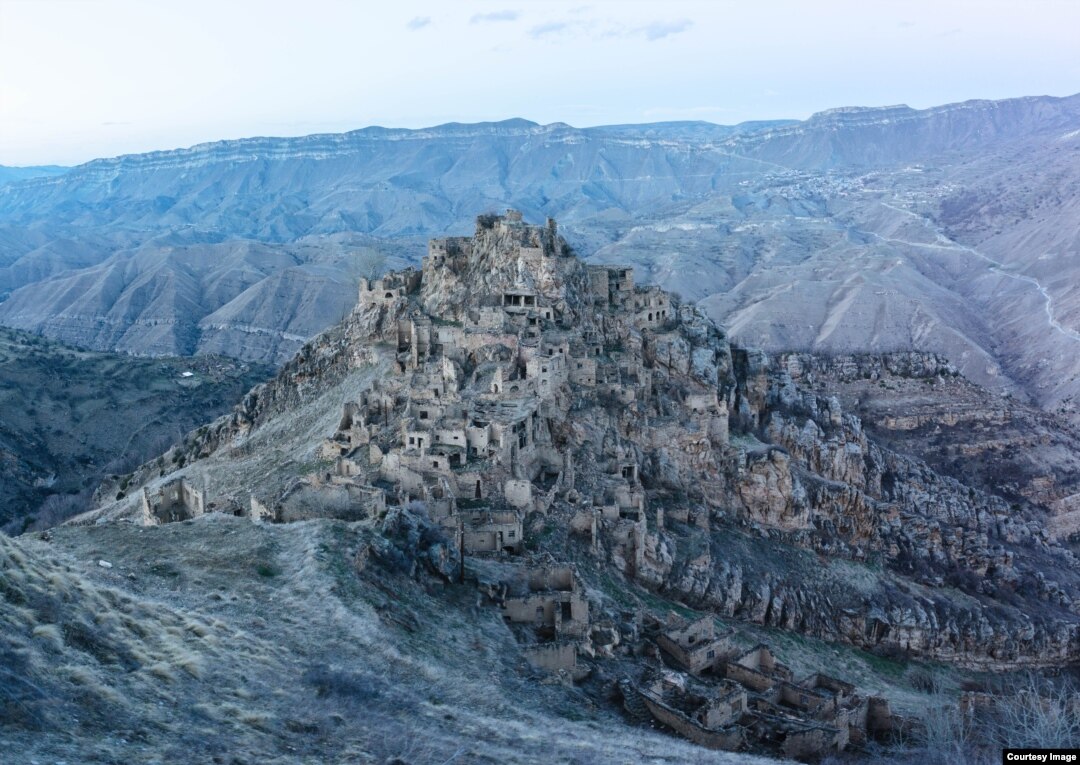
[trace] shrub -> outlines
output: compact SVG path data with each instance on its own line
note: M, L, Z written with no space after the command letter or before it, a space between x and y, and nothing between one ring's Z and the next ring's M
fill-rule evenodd
M378 698L383 694L382 681L371 676L342 670L333 669L326 665L318 665L306 671L303 676L303 681L314 687L319 697L335 697L355 702L367 702Z
M28 660L24 654L8 649L0 650L0 725L12 725L32 729L43 729L47 723L42 704L49 694L32 679Z
M1038 748L1043 747L1068 748L1080 748L1080 692L1069 683L1054 685L1041 682L1032 674L1018 687L994 696L993 719L1001 746Z
M915 748L892 752L898 757L894 762L955 763L962 765L980 765L1000 762L1001 748L1080 748L1080 691L1068 683L1052 684L1032 674L1016 683L1005 685L988 697L987 702L963 713L958 704L939 693L924 709L920 726L913 742Z
M942 691L942 678L938 673L925 667L916 666L909 669L906 674L906 678L912 687L925 693L937 694Z
M266 578L273 578L278 576L281 574L281 570L272 564L268 563L261 563L256 566L256 571L259 576Z

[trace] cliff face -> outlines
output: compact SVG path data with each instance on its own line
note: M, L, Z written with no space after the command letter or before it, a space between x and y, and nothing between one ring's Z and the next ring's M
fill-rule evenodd
M1003 668L1025 664L1057 666L1077 661L1076 556L1053 540L1041 507L1011 503L993 493L977 490L932 470L926 463L884 447L869 436L858 417L843 413L837 396L823 397L797 387L792 374L805 380L812 356L787 357L770 362L760 355L736 351L737 367L746 373L738 379L738 417L732 432L758 436L762 443L740 450L731 474L736 525L772 540L870 564L858 584L832 580L820 571L754 562L733 555L714 525L711 551L692 561L674 563L663 582L689 601L753 621L867 647L887 646L968 666ZM919 375L918 384L953 382L952 369L933 359L909 355L865 366ZM999 415L992 400L985 407L992 419Z
M1077 560L1048 531L1045 510L1030 502L1012 503L992 484L969 485L929 465L901 442L876 437L867 425L841 401L858 382L916 378L923 387L954 385L955 371L939 359L912 354L874 359L821 360L811 356L770 356L737 347L697 309L658 289L635 287L628 269L584 266L559 237L554 223L530 227L513 214L479 219L474 237L433 241L421 271L407 270L362 285L357 307L343 324L308 343L273 381L252 391L234 413L196 432L163 459L122 480L152 490L179 476L203 483L212 510L297 518L297 496L324 498L323 513L332 496L362 496L372 514L421 501L450 532L468 535L465 507L507 526L506 550L520 548L514 529L591 529L593 562L670 598L739 619L867 648L890 649L973 667L1061 666L1080 658ZM139 510L131 499L105 504L85 521L137 516ZM559 535L531 537L533 546L562 556L576 544ZM894 416L888 428L926 427L933 413ZM991 415L970 413L952 422L1000 422L1004 415L990 406Z

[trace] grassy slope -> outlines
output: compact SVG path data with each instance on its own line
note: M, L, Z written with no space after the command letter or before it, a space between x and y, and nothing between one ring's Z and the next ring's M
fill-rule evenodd
M21 332L0 328L0 474L0 527L16 518L28 521L50 496L54 497L46 507L72 510L96 488L102 477L110 473L124 473L164 450L185 432L228 410L251 386L269 376L271 369L215 357L151 359L77 350ZM181 378L184 371L194 372L193 377ZM8 529L17 531L22 527L18 522Z
M494 607L479 604L475 588L425 584L388 572L373 561L358 567L356 555L371 533L361 525L322 521L266 527L229 516L212 516L152 529L122 524L54 529L51 542L0 539L0 737L14 761L63 759L69 762L385 763L396 756L413 765L444 763L753 763L757 758L705 751L675 738L623 724L617 713L590 704L578 691L539 682L524 667L513 638Z

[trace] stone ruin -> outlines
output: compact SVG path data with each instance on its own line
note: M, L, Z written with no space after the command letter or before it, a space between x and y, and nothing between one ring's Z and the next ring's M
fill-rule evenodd
M718 371L731 365L708 340L716 331L692 306L678 306L663 289L635 286L631 268L583 265L559 236L555 221L532 227L514 210L502 216L479 216L475 236L432 239L420 270L410 268L360 282L357 306L350 320L362 341L364 359L390 359L390 369L356 400L343 402L338 426L317 450L316 458L329 466L301 477L277 497L255 491L242 507L223 499L223 509L255 519L285 522L321 517L355 520L380 517L391 506L422 506L466 554L521 552L527 516L549 513L555 503L576 508L569 525L599 548L602 540L616 547L619 568L632 574L646 567L664 518L659 504L651 508L641 478L644 442L676 449L680 470L691 471L702 450L726 446L729 391L718 393ZM656 387L653 369L667 365L689 373L675 392ZM641 411L662 399L675 416L650 420ZM691 326L706 345L693 352L681 338ZM594 430L595 446L573 448L582 427Z
M547 514L557 499L572 501L580 507L572 526L598 544L602 530L614 540L628 569L642 565L649 544L646 496L640 482L640 455L608 424L615 438L600 456L606 463L578 482L574 455L565 442L576 401L602 399L633 410L637 397L651 394L641 348L641 330L674 337L677 323L670 296L657 288L635 287L631 269L584 265L571 254L550 219L545 226L527 226L515 210L503 216L480 216L475 236L432 240L420 270L410 269L361 282L355 316L369 329L371 341L394 353L393 369L358 400L344 402L338 429L322 444L317 457L333 464L326 473L309 476L272 504L260 499L261 514L282 522L315 516L322 495L322 514L352 520L380 515L388 505L420 503L467 554L521 551L525 519L532 513ZM710 439L727 441L727 406L717 397L715 373L687 393L687 418Z
M155 491L143 487L141 497L141 520L144 525L156 525L187 520L203 515L206 511L205 492L192 484L188 478L180 477L161 484Z
M528 663L571 684L588 676L590 671L578 658L611 659L615 656L611 649L621 642L623 655L652 657L638 683L626 678L620 684L625 707L634 720L657 723L704 747L729 751L764 750L793 759L812 759L893 735L911 723L893 714L886 699L861 695L853 685L816 671L798 680L765 643L741 650L737 648L731 631L718 632L711 615L691 621L670 613L665 622L646 615L641 633L604 620L595 621L573 566L525 562L512 575L480 587L516 634ZM640 621L640 613L629 618Z
M573 683L589 673L579 659L614 659L625 654L663 656L674 669L654 665L644 680L623 683L625 704L704 746L736 750L753 745L798 758L841 749L896 724L884 700L862 698L846 683L817 674L797 682L764 645L740 655L710 618L667 624L640 635L640 618L595 620L580 578L570 565L535 558L526 545L526 532L548 517L629 578L646 585L659 583L665 554L661 538L666 519L708 529L712 510L726 511L730 479L729 412L736 403L731 352L721 333L700 311L657 288L636 286L631 268L585 265L572 254L550 219L545 226L528 226L515 210L503 216L480 216L474 236L431 240L420 270L410 268L360 283L358 305L349 320L356 364L381 364L382 374L353 400L342 401L340 421L316 451L321 465L275 497L255 496L237 514L280 523L327 516L352 521L382 518L393 506L421 510L463 554L516 567L517 575L481 586L514 632L530 665ZM203 496L182 480L144 498L145 516L158 522L205 512ZM737 473L752 489L782 470L750 462ZM771 523L778 528L803 528L780 507ZM752 520L758 498L745 500Z
M527 518L556 514L629 577L646 577L664 525L665 505L651 502L642 480L647 450L663 448L685 485L695 486L706 506L717 485L708 460L727 447L730 392L722 383L731 360L717 357L710 326L691 306L678 305L660 288L635 286L631 268L583 265L558 237L555 225L529 226L512 210L503 216L481 216L474 236L432 240L421 267L362 282L355 316L372 342L392 359L390 370L356 401L343 402L341 421L318 453L332 468L304 482L311 497L354 491L351 501L323 502L344 518L377 517L390 505L421 506L467 556L520 556L516 575L482 587L516 634L528 663L572 682L585 676L579 657L607 657L626 634L615 625L591 622L589 602L573 566L523 556ZM881 701L859 697L849 685L818 674L797 682L764 645L739 655L729 634L717 634L712 618L669 624L647 638L675 668L627 690L654 718L701 745L736 750L754 743L795 758L841 749L890 723ZM686 503L669 502L666 510L678 521L708 524L708 515ZM301 517L287 497L274 511L278 521Z
M715 628L715 621L709 617L703 617L692 622L673 624L657 636L656 644L682 668L689 673L696 675L706 670L712 669L726 656L731 653L730 633L717 636Z
M579 638L585 635L589 626L589 605L582 592L576 575L570 566L560 566L552 568L545 568L529 572L526 590L513 597L506 597L502 604L503 617L509 622L530 624L540 634L552 639L569 638Z
M653 719L705 747L734 751L754 745L794 759L814 758L896 732L907 723L891 713L887 699L861 696L851 684L817 672L796 681L790 668L781 663L765 643L739 652L725 635L717 637L711 616L691 622L672 614L664 624L654 621L649 632L673 669L653 670L640 685L624 684L623 692L628 711L643 705Z
M526 561L513 575L494 584L481 585L481 589L497 607L522 644L522 653L529 664L572 682L584 678L589 672L578 664L579 653L590 651L590 604L584 593L581 581L572 566L563 564L531 564Z

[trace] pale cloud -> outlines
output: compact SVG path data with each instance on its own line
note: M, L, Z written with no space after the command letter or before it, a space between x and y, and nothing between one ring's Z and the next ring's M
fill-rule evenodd
M427 16L422 17L418 16L409 21L406 26L409 30L416 31L428 26L431 24L431 18Z
M516 11L510 9L485 13L479 13L472 16L469 23L504 22L517 20L520 14Z
M599 40L608 39L642 39L651 42L684 32L693 27L693 22L688 19L683 19L672 21L653 21L647 24L636 26L630 26L611 20L593 19L553 21L538 25L529 30L529 35L535 39L551 37L557 34L570 32Z
M529 35L535 39L549 36L561 32L566 31L570 25L566 22L549 22L534 27L529 31Z
M652 41L662 39L669 36L681 33L691 28L693 22L687 19L673 21L655 21L637 30L645 35L646 39Z

